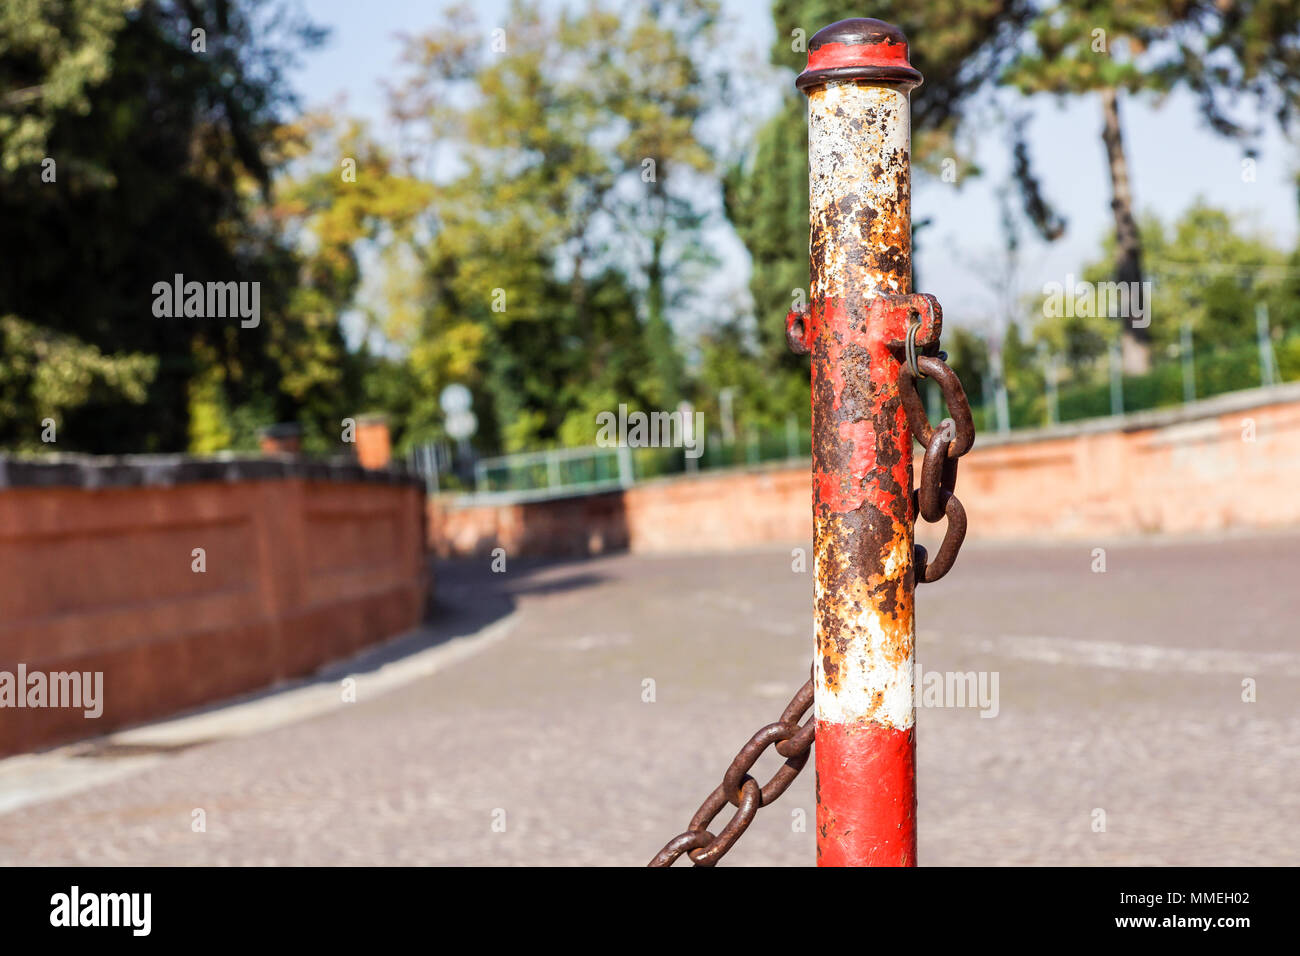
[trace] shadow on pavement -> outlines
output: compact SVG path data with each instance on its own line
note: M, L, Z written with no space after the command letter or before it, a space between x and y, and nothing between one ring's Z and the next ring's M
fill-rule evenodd
M509 574L494 572L489 559L469 559L437 562L435 569L437 585L435 597L425 623L417 630L366 650L353 657L326 665L319 671L306 679L305 683L331 682L345 676L377 670L387 664L450 641L475 634L513 613L519 596L545 595L596 586L606 580L606 576L587 569L564 574L570 567L589 563L592 559L570 558L566 559L511 559Z

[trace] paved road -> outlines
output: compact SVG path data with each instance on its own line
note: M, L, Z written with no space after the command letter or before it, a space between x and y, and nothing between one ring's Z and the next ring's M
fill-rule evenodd
M0 804L27 801L0 817L0 863L311 864L640 864L684 824L747 734L775 716L808 671L811 576L793 571L790 547L739 554L662 558L619 556L569 564L516 564L497 575L483 562L443 568L441 617L429 631L323 677L317 685L204 716L168 734L152 730L0 765ZM982 717L979 707L924 707L918 716L921 864L1300 864L1300 647L1296 647L1300 535L1110 546L1104 573L1094 572L1093 545L966 549L952 575L920 594L919 656L925 671L997 673L996 716ZM762 813L724 865L809 864L813 857L811 772ZM343 703L338 680L360 673L356 703ZM1242 701L1245 679L1255 680L1256 702ZM654 681L654 702L642 701L646 680ZM203 810L205 831L192 827L195 809ZM71 780L80 792L51 797Z

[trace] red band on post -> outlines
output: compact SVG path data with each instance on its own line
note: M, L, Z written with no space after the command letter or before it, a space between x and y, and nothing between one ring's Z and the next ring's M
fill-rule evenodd
M818 721L815 748L818 788L817 822L819 866L916 866L915 729L901 730L867 722L851 725Z
M880 42L856 45L829 43L809 52L807 67L808 71L843 67L866 66L908 66L908 49L905 43Z

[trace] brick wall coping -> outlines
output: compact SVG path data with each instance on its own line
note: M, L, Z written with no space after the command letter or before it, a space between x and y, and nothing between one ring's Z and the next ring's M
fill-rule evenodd
M70 454L23 456L0 453L0 488L78 487L85 489L163 486L202 482L234 482L254 480L301 479L320 481L423 485L423 481L403 465L383 470L368 470L349 459L315 460L289 455L219 455L208 457L181 455L147 455L101 456Z

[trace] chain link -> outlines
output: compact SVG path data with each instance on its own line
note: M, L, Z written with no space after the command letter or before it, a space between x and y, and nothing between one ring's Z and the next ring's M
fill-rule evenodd
M943 577L952 567L965 537L967 526L965 509L955 494L958 459L971 449L975 437L973 419L965 392L955 372L940 357L924 355L913 358L910 354L907 361L901 364L899 376L900 395L913 434L926 448L917 489L914 493L914 510L919 518L932 523L946 517L945 533L940 548L931 561L924 546L914 545L915 578L918 583L931 583ZM936 429L930 425L915 383L918 371L923 376L933 378L939 385L950 415Z
M783 794L806 764L814 741L815 723L811 716L801 726L799 722L813 704L814 687L811 678L795 694L778 721L768 724L756 732L733 759L718 787L707 797L690 821L687 830L670 840L650 863L649 867L669 867L685 853L696 866L713 867L730 849L752 822L759 809L772 803ZM748 772L768 747L774 745L777 753L787 759L762 788ZM729 802L737 808L731 819L715 837L707 828Z

